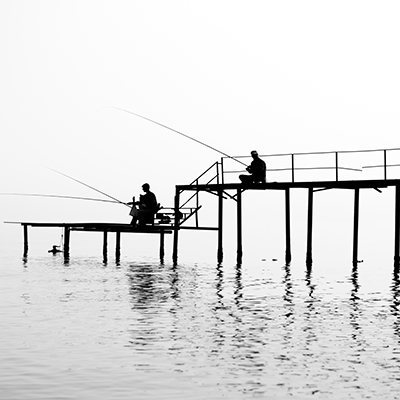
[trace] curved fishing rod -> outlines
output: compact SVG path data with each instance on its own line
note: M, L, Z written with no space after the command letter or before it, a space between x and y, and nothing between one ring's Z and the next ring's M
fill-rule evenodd
M61 195L45 194L41 194L21 193L0 193L0 195L21 196L42 197L60 198L69 199L83 200L94 201L103 202L114 203L118 203L117 201L111 200L107 200L92 198L83 197L69 196Z
M163 124L151 119L141 115L128 110L117 107L111 106L106 106L102 108L111 108L128 113L148 121L167 129L179 134L189 139L198 143L215 151L245 166L248 166L236 158L235 158L211 146L194 138L179 131Z
M47 168L57 173L70 179L87 187L112 199L116 202L120 204L122 204L130 208L132 207L129 205L117 199L112 196L93 187L83 182L68 175L49 167L45 166Z

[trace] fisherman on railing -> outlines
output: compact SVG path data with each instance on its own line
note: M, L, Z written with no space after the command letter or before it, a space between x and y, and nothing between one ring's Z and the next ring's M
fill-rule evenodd
M242 183L246 184L253 183L266 183L266 165L263 160L259 158L257 151L253 150L251 153L253 160L249 166L245 169L252 175L239 175L239 179L240 179Z
M160 209L160 204L158 204L156 198L155 194L150 191L150 185L147 183L142 184L142 188L145 194L141 195L139 201L135 201L135 197L133 197L132 202L128 202L127 204L132 206L130 213L132 217L131 225L136 226L137 222L139 222L139 226L143 226L147 223L153 224L154 218L155 213Z

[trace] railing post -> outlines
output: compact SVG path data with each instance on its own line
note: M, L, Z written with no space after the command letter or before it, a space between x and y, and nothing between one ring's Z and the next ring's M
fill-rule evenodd
M338 181L338 152L335 152L335 167L336 177L336 181Z
M292 181L293 183L295 179L294 176L294 154L291 154L291 158L292 170Z
M387 153L385 149L384 151L384 180L388 179L387 178Z

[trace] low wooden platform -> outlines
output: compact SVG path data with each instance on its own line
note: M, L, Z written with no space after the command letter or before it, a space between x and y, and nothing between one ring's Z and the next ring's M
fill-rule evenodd
M77 223L69 222L27 222L5 221L5 223L14 224L18 224L23 227L24 237L24 257L27 257L29 245L28 244L28 227L41 228L64 228L64 240L63 251L65 259L68 260L70 252L70 232L73 231L99 232L103 232L103 258L105 262L107 260L108 234L109 232L116 233L116 248L115 253L117 262L119 262L120 256L120 241L121 233L160 234L160 260L163 261L165 252L164 251L164 234L172 234L173 231L171 226L154 225L138 226L134 227L129 224L97 222L81 222Z
M173 233L172 232L171 226L155 225L138 226L134 227L130 224L98 222L51 222L25 222L5 221L5 223L15 224L19 224L23 226L38 227L57 227L68 228L74 231L89 231L112 232L121 232L144 233L158 233L163 232L169 234Z

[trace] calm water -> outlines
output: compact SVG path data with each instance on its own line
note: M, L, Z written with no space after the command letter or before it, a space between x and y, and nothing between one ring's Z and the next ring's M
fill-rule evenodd
M28 261L22 261L20 237L2 251L0 273L0 335L0 398L9 400L46 399L253 399L305 399L309 398L356 399L364 398L395 399L400 391L400 280L390 262L364 261L355 271L349 262L333 257L329 260L315 262L312 271L307 271L302 256L286 267L281 259L245 257L242 266L236 266L231 256L219 267L212 259L198 262L184 261L174 268L167 256L164 266L157 259L157 242L143 243L138 251L125 252L118 266L111 253L107 263L103 263L98 243L92 245L89 238L71 242L72 257L66 265L62 256L46 254L55 240L34 234ZM203 259L196 251L193 258Z

